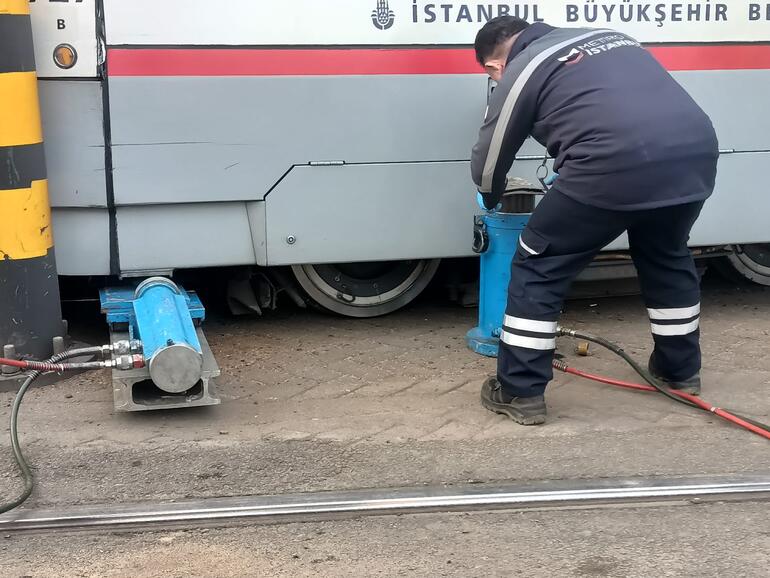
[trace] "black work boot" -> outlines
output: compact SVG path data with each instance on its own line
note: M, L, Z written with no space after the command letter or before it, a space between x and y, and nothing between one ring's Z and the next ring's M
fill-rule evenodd
M522 425L536 425L544 423L546 418L546 408L544 396L528 397L512 397L505 393L496 377L489 377L484 382L481 392L481 403L487 409L496 413L506 415L514 421Z
M667 385L670 389L697 396L700 396L701 386L701 380L699 372L688 379L679 381L673 381L666 378L661 375L655 364L654 355L651 355L648 364L648 370L655 378Z

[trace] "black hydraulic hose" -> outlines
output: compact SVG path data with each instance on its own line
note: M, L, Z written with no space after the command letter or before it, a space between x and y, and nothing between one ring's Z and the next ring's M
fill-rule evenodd
M757 427L764 429L770 432L770 425L752 419L742 415L736 413L730 410L730 413Z
M32 384L44 372L35 370L30 372L17 393L13 403L10 420L10 432L12 451L24 482L24 489L18 497L11 501L0 504L0 515L14 509L26 501L32 493L34 486L34 477L30 467L22 452L18 435L18 413L25 394ZM57 364L64 360L76 357L99 354L103 351L101 347L90 347L88 348L75 349L55 355L45 362L48 363Z
M22 492L16 499L0 505L0 514L10 511L21 505L31 495L34 485L34 478L31 470L21 450L18 438L18 414L21 403L26 392L35 379L37 379L42 373L38 371L32 371L28 376L20 388L17 394L13 404L10 421L10 432L12 449L14 457L23 479L24 483L24 488Z
M560 327L556 330L558 334L584 340L595 343L611 351L622 358L650 385L667 397L679 403L692 407L698 407L698 406L669 392L667 386L656 378L648 371L641 366L629 355L621 348L615 344L601 337L575 330Z
M677 402L687 406L699 409L704 409L698 405L671 393L666 385L656 378L648 371L641 366L619 346L601 337L575 330L559 327L556 332L560 335L581 339L595 343L613 352L625 360L648 384L667 397ZM739 414L730 410L724 409L732 415L766 431L770 431L770 425L757 421Z

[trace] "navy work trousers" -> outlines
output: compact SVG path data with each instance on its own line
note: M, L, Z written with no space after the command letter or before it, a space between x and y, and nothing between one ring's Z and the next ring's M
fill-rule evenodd
M691 229L702 209L704 202L699 202L641 211L612 211L582 204L553 188L537 206L521 237L512 265L507 305L498 357L498 379L507 394L519 397L542 396L548 382L553 378L552 366L557 324L565 297L574 279L594 258L600 250L623 233L628 233L631 255L639 276L643 296L648 310L655 347L654 352L656 369L661 376L674 381L689 379L700 370L701 359L699 341L700 283L692 255L687 245Z

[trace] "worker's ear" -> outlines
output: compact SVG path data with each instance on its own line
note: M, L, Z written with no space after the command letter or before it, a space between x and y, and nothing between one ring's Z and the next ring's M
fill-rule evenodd
M484 63L484 69L491 79L498 83L501 79L505 69L513 46L521 33L518 33L507 40L499 44L496 48L493 54L488 57Z
M505 62L499 59L490 59L484 63L484 68L489 77L496 82L499 82L503 74L505 67Z

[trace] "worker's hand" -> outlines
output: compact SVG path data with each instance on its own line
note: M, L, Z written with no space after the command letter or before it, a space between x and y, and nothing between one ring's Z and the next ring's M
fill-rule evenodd
M501 206L501 203L498 203L494 208L488 208L485 203L485 197L481 192L477 192L477 203L481 209L487 211L492 212L500 210Z

